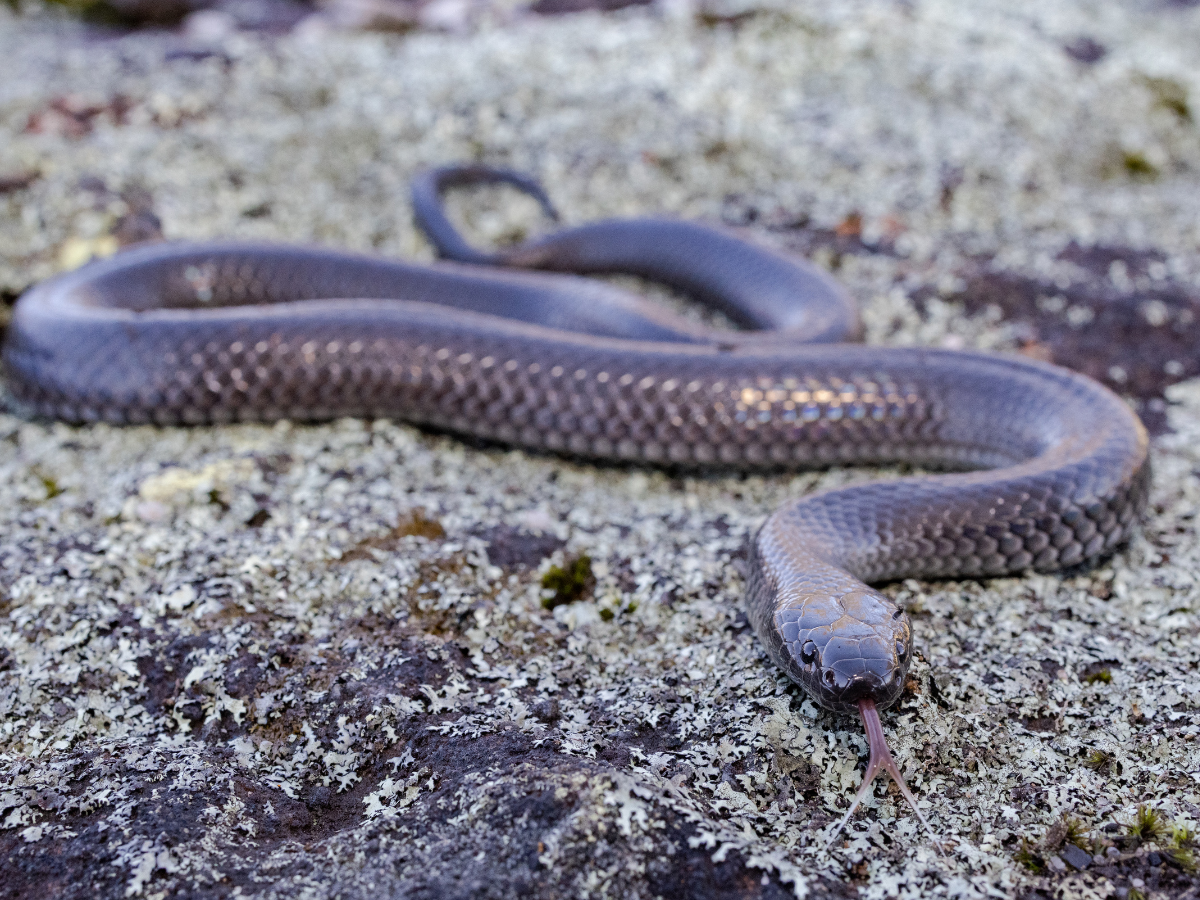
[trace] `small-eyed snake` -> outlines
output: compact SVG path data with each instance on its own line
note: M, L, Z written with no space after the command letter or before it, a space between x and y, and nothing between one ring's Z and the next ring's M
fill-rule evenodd
M552 213L541 188L517 172L454 166L426 173L413 183L417 219L443 255L462 262L420 266L317 248L238 242L145 245L39 284L17 302L3 353L11 392L38 414L74 422L208 423L263 419L386 416L514 445L595 459L694 468L765 469L900 463L951 471L842 488L793 500L771 515L752 542L747 593L748 616L772 659L820 705L835 711L860 710L872 753L855 808L879 770L888 770L917 809L886 746L877 712L900 697L912 654L911 623L897 604L867 584L902 578L968 578L1076 565L1110 552L1129 534L1148 493L1147 435L1123 400L1083 375L1017 356L833 343L857 336L857 317L847 295L830 277L807 263L698 224L666 219L610 220L564 230L492 255L476 252L455 232L440 206L440 191L455 184L504 181L531 193ZM751 332L709 329L601 282L516 268L569 273L631 273L664 283L722 311Z

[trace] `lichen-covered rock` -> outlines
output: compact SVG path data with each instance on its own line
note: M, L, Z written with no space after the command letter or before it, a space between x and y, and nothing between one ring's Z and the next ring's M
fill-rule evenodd
M63 426L0 413L0 897L564 897L920 896L1178 894L1197 889L1186 832L1198 819L1200 387L1197 336L1200 301L1200 146L1195 118L1200 9L1171 5L738 2L487 20L469 34L357 35L311 28L275 38L147 32L99 41L82 24L0 11L0 289L7 298L64 267L144 238L244 237L317 242L411 258L430 258L408 219L406 179L425 165L477 158L535 171L570 221L659 211L725 222L831 267L862 303L869 341L1016 350L1083 368L1129 394L1155 430L1155 488L1145 530L1102 567L1058 575L886 587L914 615L918 655L908 692L884 720L902 767L944 847L940 855L890 791L880 791L832 849L826 837L859 780L866 744L855 721L821 712L768 664L740 609L744 541L774 506L803 492L887 474L844 470L772 477L702 476L587 465L460 442L387 421L168 429ZM519 238L540 224L526 198L484 189L451 202L479 242Z

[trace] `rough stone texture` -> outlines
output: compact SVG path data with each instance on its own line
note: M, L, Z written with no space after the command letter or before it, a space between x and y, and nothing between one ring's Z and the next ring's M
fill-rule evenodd
M475 157L537 172L569 220L661 211L744 226L751 236L805 253L835 270L862 303L870 341L1014 349L1078 366L1129 392L1156 431L1153 505L1143 533L1101 568L1064 575L886 587L914 613L918 656L909 690L884 724L945 850L939 856L891 791L881 790L832 851L823 846L859 778L866 748L857 721L820 712L768 665L739 608L744 538L784 498L879 473L843 471L771 477L701 477L586 465L467 444L385 421L192 429L76 428L0 415L0 896L611 897L800 896L1196 896L1200 883L1167 837L1125 833L1142 805L1194 830L1200 816L1198 510L1200 495L1200 385L1196 348L1200 291L1199 8L1181 3L758 2L739 0L557 16L478 15L466 34L371 35L304 26L278 38L224 30L107 35L35 12L18 20L0 8L0 289L6 297L87 256L147 237L269 237L429 258L407 215L406 180L420 166ZM530 204L508 192L477 191L453 204L480 242L518 238L538 224ZM540 575L584 552L593 559L594 584L584 599L545 610Z

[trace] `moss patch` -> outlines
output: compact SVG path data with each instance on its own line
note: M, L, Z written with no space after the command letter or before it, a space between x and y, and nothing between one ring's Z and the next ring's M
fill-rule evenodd
M562 566L552 565L541 579L541 588L554 593L542 599L542 606L547 609L552 609L558 606L575 602L581 599L593 589L596 580L592 570L592 561L589 555L581 554L565 562ZM604 612L608 613L606 620L612 619L613 614L611 610L605 609L600 612L601 617L605 619Z

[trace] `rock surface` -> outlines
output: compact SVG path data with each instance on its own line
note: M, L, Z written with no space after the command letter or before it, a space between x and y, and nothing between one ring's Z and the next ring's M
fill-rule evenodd
M790 496L881 474L843 470L775 477L699 477L586 465L465 443L386 421L180 429L72 427L0 415L0 897L443 897L1122 896L1130 887L1155 896L1195 896L1200 884L1166 832L1124 830L1143 806L1194 830L1200 815L1199 383L1200 215L1199 8L1169 3L736 2L670 3L551 17L476 14L465 33L368 34L299 26L283 36L214 28L112 35L33 10L20 19L0 7L0 290L7 299L52 273L140 239L238 237L318 242L410 258L431 257L409 222L405 182L419 167L476 158L536 172L570 221L661 211L730 224L831 267L862 303L869 341L1021 351L1082 368L1128 394L1155 431L1155 489L1145 530L1104 566L1059 575L887 587L914 614L919 654L908 693L884 718L894 749L945 848L939 856L892 791L880 791L831 850L824 844L859 780L866 748L857 722L819 711L770 667L740 612L742 546L764 515ZM483 190L453 200L478 242L518 239L541 224L523 197ZM582 599L544 609L542 575L585 554L593 561Z

